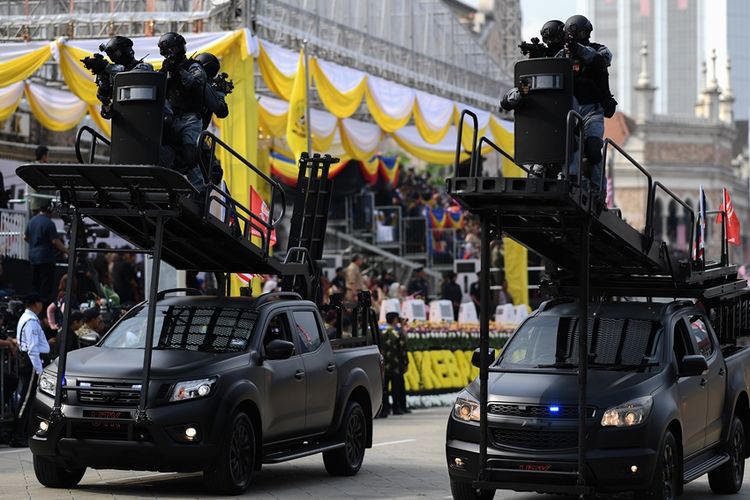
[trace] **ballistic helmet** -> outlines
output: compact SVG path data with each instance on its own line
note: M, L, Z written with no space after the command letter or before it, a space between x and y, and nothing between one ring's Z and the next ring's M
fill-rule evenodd
M100 45L99 50L106 53L113 63L118 64L123 64L130 61L133 57L133 43L131 39L123 36L115 36L106 43Z
M583 41L588 40L593 29L591 22L583 15L574 15L567 19L564 26L565 34L576 41Z
M563 41L565 34L565 24L559 20L550 20L545 23L540 30L540 34L544 43L548 45L553 44L558 44Z
M209 80L213 79L218 73L220 69L220 62L218 58L214 55L208 52L204 52L195 56L195 60L199 62L204 69Z
M185 54L185 50L186 42L183 36L175 32L167 32L160 37L158 44L161 56L166 57L173 56L179 54Z

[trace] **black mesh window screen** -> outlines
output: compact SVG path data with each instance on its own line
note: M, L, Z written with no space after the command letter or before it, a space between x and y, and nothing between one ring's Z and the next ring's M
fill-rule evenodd
M255 318L254 314L247 309L185 306L171 306L160 309L160 313L164 315L164 320L158 343L157 348L172 348L201 351L231 352L244 351L247 347Z

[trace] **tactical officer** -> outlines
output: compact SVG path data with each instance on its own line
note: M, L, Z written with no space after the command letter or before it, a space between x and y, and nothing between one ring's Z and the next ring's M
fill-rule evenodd
M549 20L541 28L540 33L543 42L546 46L545 53L546 57L556 57L559 51L563 49L565 37L564 24L561 20Z
M102 102L101 115L106 119L111 118L112 106L112 91L114 83L114 76L118 73L124 71L153 71L153 67L149 64L135 59L132 40L123 36L115 36L106 43L101 44L99 48L100 52L105 52L112 62L108 62L99 54L82 59L86 67L96 76L97 92L97 98Z
M593 30L591 22L583 15L574 15L566 21L564 28L566 38L564 48L558 53L557 57L568 57L572 59L573 73L574 108L583 118L583 164L588 166L589 175L595 200L600 204L604 197L602 191L606 185L602 180L602 152L604 128L604 116L611 117L614 113L617 103L610 92L608 67L611 63L612 53L606 46L590 41L590 35ZM578 176L578 151L570 167L570 176Z
M201 64L206 74L208 84L204 89L204 106L202 112L202 129L207 129L213 115L218 118L222 119L228 116L229 112L225 99L226 95L231 92L231 80L226 80L226 75L218 76L220 69L220 62L216 56L207 52L196 55L195 60ZM228 83L230 88L226 88Z
M160 71L167 74L167 102L171 115L169 130L164 130L168 137L168 141L175 149L175 168L183 173L198 191L204 191L204 177L198 165L198 150L197 143L202 127L203 120L201 115L204 105L204 88L207 83L206 73L200 63L186 57L186 41L179 33L169 32L161 36L158 43L161 55L165 58Z
M218 74L221 68L219 60L216 56L207 52L198 54L195 58L203 67L206 74L208 83L204 88L204 106L202 112L202 129L206 131L214 115L218 118L224 118L230 114L225 99L226 95L232 91L233 87L231 80L227 79L226 73ZM218 185L221 181L223 173L219 160L215 156L211 157L211 151L207 144L203 143L200 146L200 154L204 165L212 165L210 169L211 182Z
M543 25L540 31L544 46L540 45L541 49L538 53L530 54L530 58L539 57L556 57L564 47L565 34L563 22L558 20L550 20ZM521 101L528 91L528 89L523 88L523 83L518 87L514 87L505 94L501 102L501 108L507 111L514 109L519 106Z

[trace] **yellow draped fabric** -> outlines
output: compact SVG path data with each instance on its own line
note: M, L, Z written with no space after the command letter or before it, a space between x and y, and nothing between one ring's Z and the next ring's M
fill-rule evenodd
M505 261L505 272L509 291L514 300L514 304L529 304L528 289L528 254L527 249L515 241L506 237L503 238ZM490 125L497 145L512 156L514 152L514 143L513 134L505 128L491 116ZM503 177L526 177L525 172L507 159L503 158Z
M234 150L253 164L258 165L257 146L258 107L253 86L254 64L253 58L248 56L245 51L236 46L236 50L227 50L222 60L222 69L231 75L235 81L242 81L226 99L230 112L229 116L222 121L221 132L222 140L231 146ZM233 198L245 207L250 208L250 186L254 186L264 199L268 199L269 193L266 182L240 162L236 160L222 149L220 158L228 188ZM233 295L239 295L239 288L245 284L233 275L231 286ZM260 294L259 280L253 279L253 295ZM239 43L244 47L244 40L239 37Z
M35 117L46 129L58 132L69 130L77 125L85 115L87 111L87 106L82 102L77 106L70 106L66 103L59 103L51 100L43 101L43 96L36 95L28 83L25 87L25 96Z
M26 79L41 67L51 56L51 46L48 44L45 45L24 55L0 63L0 88Z
M258 63L261 74L266 84L276 95L285 100L289 100L294 82L294 75L288 76L279 70L271 60L261 43L258 58Z
M455 151L444 151L425 148L408 142L401 139L397 135L393 134L392 136L396 143L403 149L414 156L424 161L431 163L446 165L453 164L455 157ZM460 157L460 162L469 159L469 154L462 150Z
M371 115L376 123L387 133L391 133L405 126L409 123L412 114L410 113L401 118L393 117L384 112L379 106L368 87L365 91L366 102Z
M96 96L97 89L94 76L87 70L83 66L79 59L92 55L89 52L63 43L59 43L59 64L65 83L75 95L88 104L95 106L99 105L100 103Z
M320 98L326 109L338 118L347 118L353 114L359 107L365 92L366 84L366 78L362 78L361 82L353 89L347 92L341 92L332 84L318 64L316 58L311 58L309 66L311 74L315 82L315 87Z
M17 82L7 87L0 88L0 121L4 121L15 112L23 96L25 85L21 82Z
M430 127L424 117L417 100L413 108L414 123L422 138L427 142L431 144L436 144L442 141L450 128L452 122L448 121L442 129L435 130Z
M302 152L308 151L308 136L310 128L307 115L307 72L305 68L305 59L304 50L300 50L297 70L289 100L289 109L287 117L286 136L287 143L292 150L296 159L300 157Z
M108 120L103 118L100 113L100 106L96 106L88 105L88 112L92 120L95 124L98 129L108 137L111 137L111 122Z

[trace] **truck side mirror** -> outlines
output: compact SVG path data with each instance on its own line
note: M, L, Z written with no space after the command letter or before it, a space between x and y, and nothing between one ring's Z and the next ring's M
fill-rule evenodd
M478 368L482 367L481 366L480 361L481 350L478 348L473 351L472 357L472 365ZM495 352L493 348L489 348L487 353L488 355L488 365L495 361Z
M274 339L265 345L265 357L270 360L277 360L288 359L293 355L295 347L294 343L287 341L278 339Z
M679 369L679 377L696 376L701 375L708 370L708 365L704 356L700 355L687 355L682 358Z

